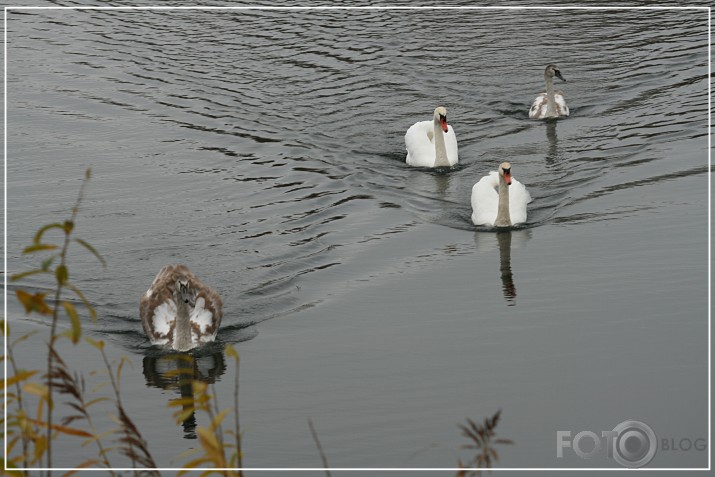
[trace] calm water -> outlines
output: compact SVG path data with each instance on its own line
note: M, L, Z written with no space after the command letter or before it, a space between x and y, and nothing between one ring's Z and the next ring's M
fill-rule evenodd
M501 449L499 467L618 467L603 452L586 462L567 449L563 459L556 459L556 431L609 430L628 418L648 423L660 438L707 438L708 428L708 41L706 11L392 11L196 11L22 11L10 13L8 59L8 270L15 273L36 263L20 254L39 225L67 216L87 165L95 171L76 231L106 256L108 269L77 249L71 256L71 277L97 307L100 320L85 325L88 334L109 341L112 356L132 359L121 384L126 403L162 467L181 466L180 453L197 446L191 426L176 426L166 405L182 392L165 373L173 364L147 344L138 317L138 300L162 265L181 261L222 294L226 308L220 342L236 344L241 356L240 383L245 462L249 467L321 467L307 422L313 420L332 467L453 467L470 457L457 424L503 411L497 433L516 442ZM506 159L533 197L526 226L507 235L473 227L469 218L471 185ZM460 165L447 173L406 167L403 134L413 122L429 119L437 105L445 105L459 141ZM550 61L559 64L572 117L550 122L528 120L528 106L543 89L543 69ZM236 369L218 344L197 357L197 376L216 385L221 405L230 405ZM11 298L8 313L17 330L42 330L18 353L25 367L40 367L47 328L38 318L24 318ZM660 450L650 465L654 467L706 467L707 451ZM87 374L101 365L87 350L66 349L65 358ZM84 454L69 440L55 465L78 465ZM25 286L43 288L48 283L28 279Z

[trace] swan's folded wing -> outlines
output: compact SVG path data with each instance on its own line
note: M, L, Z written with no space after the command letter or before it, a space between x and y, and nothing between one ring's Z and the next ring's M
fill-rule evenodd
M176 305L169 294L154 293L150 296L144 295L140 302L140 312L142 324L145 332L152 344L162 345L167 344L173 335L173 331L175 326L176 310Z
M509 210L511 222L514 225L526 222L527 216L527 204L532 201L530 194L524 185L517 180L512 178L512 182L509 188Z
M414 124L408 129L405 135L405 143L407 154L406 161L408 165L420 167L433 167L435 160L435 154L434 145L432 137L434 133L433 121L422 121Z
M483 177L473 186L471 198L471 203L473 212L471 217L472 221L475 225L494 225L498 210L498 204L499 198L497 190L498 184L498 174L495 170L488 175Z
M567 105L566 106L565 96L563 92L559 90L555 95L555 99L557 108L557 113L561 116L569 116L569 109Z
M454 166L458 161L458 145L456 137L456 133L451 125L449 125L449 131L444 135L445 141L445 146L450 166Z
M544 117L546 113L547 103L547 98L546 93L542 93L536 97L530 109L529 114L529 119L539 119Z
M222 303L218 294L214 291L206 287L197 294L194 308L191 313L190 318L192 326L192 339L197 342L205 342L214 340L220 326L222 315Z

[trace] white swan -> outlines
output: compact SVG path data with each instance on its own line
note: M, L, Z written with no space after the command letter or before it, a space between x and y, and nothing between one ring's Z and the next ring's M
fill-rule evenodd
M411 166L424 167L450 167L458 163L458 147L454 129L447 124L447 109L440 106L435 109L433 121L424 121L413 124L407 131L405 135L405 144L407 152L406 163Z
M533 200L523 184L512 178L511 173L511 166L507 161L499 165L499 170L490 172L489 175L482 177L472 188L471 203L473 211L471 218L474 225L486 225L500 227L509 227L526 221L527 215L527 204Z
M165 346L178 351L187 351L196 347L203 343L214 341L219 328L222 316L222 302L220 296L212 289L203 283L184 265L167 265L160 270L150 287L140 300L140 314L143 327L152 344Z
M536 97L530 109L529 114L529 119L537 119L554 118L564 116L569 116L569 109L566 104L564 94L561 90L554 92L553 85L553 77L555 76L564 81L566 81L562 76L559 69L556 65L551 64L546 67L544 74L546 89L546 93L543 93Z

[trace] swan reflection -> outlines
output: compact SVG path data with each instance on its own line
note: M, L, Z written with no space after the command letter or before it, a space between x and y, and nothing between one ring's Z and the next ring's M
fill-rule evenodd
M557 130L557 120L547 120L545 126L546 124L546 136L549 144L548 151L546 155L546 164L553 165L559 162L561 158L559 152Z
M498 248L500 256L499 264L500 270L500 276L502 287L502 293L509 307L516 305L516 300L517 292L512 269L511 258L511 253L512 247L519 247L524 245L531 237L531 232L528 228L523 230L506 230L495 232L481 232L475 233L474 238L478 251L489 251Z
M178 392L179 396L168 401L182 401L182 410L190 414L183 421L184 439L196 439L196 419L191 402L193 398L193 381L200 381L209 384L215 383L226 370L226 365L223 345L217 350L203 354L173 353L161 354L154 356L145 356L143 360L143 372L148 386Z

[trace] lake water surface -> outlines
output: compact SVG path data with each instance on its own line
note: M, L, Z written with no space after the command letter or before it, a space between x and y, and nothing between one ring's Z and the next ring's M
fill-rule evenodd
M191 429L174 424L167 403L181 394L165 375L171 365L145 339L138 316L138 300L163 264L183 262L224 297L224 319L219 341L234 344L240 354L240 414L247 467L322 467L307 422L312 419L331 467L452 468L470 456L458 426L467 416L479 421L502 408L498 434L515 442L501 447L498 467L620 467L604 453L584 461L567 448L563 459L556 458L556 431L610 430L629 418L649 424L659 438L708 438L708 219L708 12L704 10L12 10L8 15L7 272L29 269L38 259L21 255L39 225L67 217L87 166L93 173L76 232L97 248L109 262L106 270L80 248L69 254L72 279L99 310L98 322L84 324L88 335L108 341L113 359L128 355L134 366L125 370L121 389L128 407L161 467L181 467L180 453L197 446ZM473 226L470 221L471 185L507 159L532 196L527 224L507 234ZM430 119L437 105L445 106L459 142L460 164L451 172L416 169L406 166L403 134L413 122ZM571 116L554 122L528 120L528 105L544 89L543 69L551 61L560 65ZM231 405L236 368L218 344L197 357L199 377L215 384L221 405ZM42 331L16 352L25 368L43 367L47 326L37 317L24 318L9 287L8 314L16 329ZM708 451L658 449L650 467L707 467ZM54 459L57 466L72 467L94 451L68 440ZM102 367L92 351L64 349L65 358L86 373ZM22 287L41 290L50 283L28 279Z

